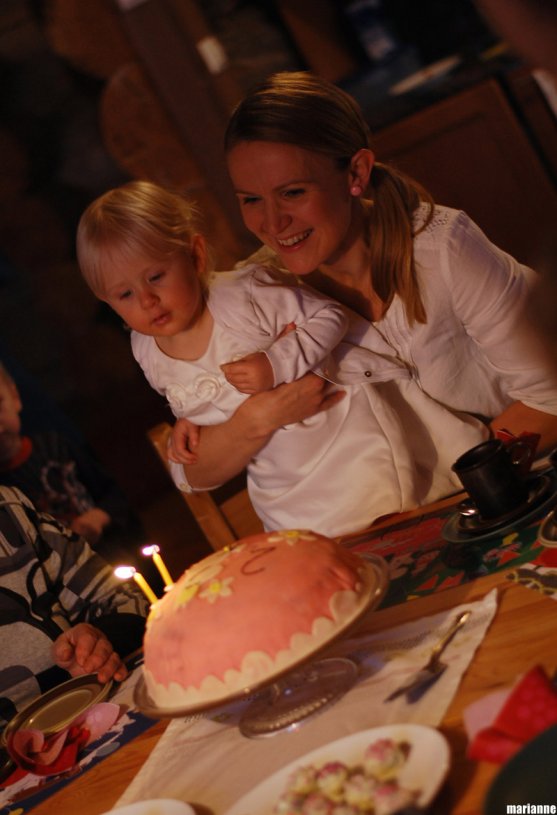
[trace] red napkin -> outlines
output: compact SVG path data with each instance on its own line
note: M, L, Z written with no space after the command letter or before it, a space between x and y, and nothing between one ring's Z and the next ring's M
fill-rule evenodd
M536 666L523 676L510 692L501 692L488 696L471 706L465 711L464 716L470 739L467 754L470 759L502 763L508 760L528 741L557 722L557 690L541 666ZM477 727L478 719L488 726Z
M101 737L114 723L118 717L120 710L118 705L106 702L95 705L77 717L69 726L49 737L37 729L21 729L12 734L8 743L8 749L13 760L17 763L18 767L4 782L4 787L19 780L27 771L39 776L55 775L68 771L77 764L80 751L86 746Z
M77 762L77 754L88 742L90 735L89 729L77 725L73 725L47 739L41 731L31 729L17 731L10 741L10 748L13 757L20 767L36 775L47 775L58 774L72 768Z

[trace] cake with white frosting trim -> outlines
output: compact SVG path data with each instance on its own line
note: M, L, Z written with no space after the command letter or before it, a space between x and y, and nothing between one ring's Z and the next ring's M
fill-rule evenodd
M377 590L377 574L370 564L330 539L309 531L283 530L244 538L229 549L218 551L190 567L164 596L152 606L147 622L144 644L144 677L148 693L156 708L172 710L214 704L254 687L295 665L350 625L370 603L370 598Z

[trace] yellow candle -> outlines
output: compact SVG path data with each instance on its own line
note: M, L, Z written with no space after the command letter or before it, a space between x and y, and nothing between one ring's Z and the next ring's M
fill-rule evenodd
M145 579L134 567L128 566L119 566L114 571L115 576L125 580L133 578L151 603L155 603L158 599L155 593Z
M160 550L159 545L153 544L143 548L142 553L146 556L151 556L155 565L159 572L163 580L166 587L173 587L173 582L169 572L160 554Z

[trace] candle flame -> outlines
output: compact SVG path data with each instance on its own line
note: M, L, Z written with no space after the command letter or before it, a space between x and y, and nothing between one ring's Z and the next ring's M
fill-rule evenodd
M114 574L117 578L125 580L133 578L133 577L137 570L132 566L122 565L114 568Z
M163 580L166 587L171 587L173 583L171 576L160 554L160 547L156 544L151 544L143 547L142 551L143 555L152 557L153 562L158 570Z

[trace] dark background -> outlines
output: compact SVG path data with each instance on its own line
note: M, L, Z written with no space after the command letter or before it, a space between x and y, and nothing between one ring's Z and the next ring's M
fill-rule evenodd
M110 0L46 0L0 0L0 356L24 391L26 426L54 422L83 437L116 478L156 539L178 551L176 564L193 560L206 551L205 541L150 448L145 435L149 426L172 418L162 399L148 386L131 355L127 334L109 309L98 303L81 281L75 259L74 234L81 211L95 196L131 177L148 176L189 188L209 214L207 223L221 268L239 258L248 245L232 231L203 183L199 170L176 134L155 89L146 81L116 5ZM458 50L476 52L495 40L467 0L389 0L383 4L335 2L317 4L331 19L347 62L334 79L349 82L353 75L369 74L404 51L425 64ZM272 71L311 67L284 16L308 4L259 2L160 0L181 21L184 38L198 40L208 32L216 35L229 56L229 68L207 92L219 97L223 121L234 103L248 87ZM369 55L367 27L380 25L394 42L392 53L377 61ZM182 76L185 91L196 77ZM123 117L115 122L114 111L121 107Z

